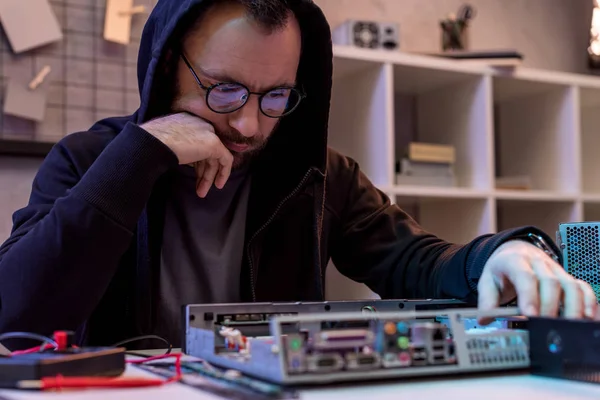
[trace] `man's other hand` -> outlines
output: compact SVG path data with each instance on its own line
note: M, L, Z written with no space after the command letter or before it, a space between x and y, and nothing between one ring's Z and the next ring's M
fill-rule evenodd
M564 308L563 316L567 318L595 318L598 306L596 296L590 285L569 275L563 268L540 249L532 244L517 239L503 244L491 255L486 264L478 284L478 304L480 310L489 310L506 303L516 298L521 313L526 316L539 316L554 317L558 316L561 302Z
M197 178L196 190L199 197L205 197L214 183L217 188L222 189L229 177L232 169L233 157L231 153L223 144L215 133L213 126L201 118L188 113L182 112L155 119L139 125L145 130L162 142L174 152L181 165L189 164L195 167Z

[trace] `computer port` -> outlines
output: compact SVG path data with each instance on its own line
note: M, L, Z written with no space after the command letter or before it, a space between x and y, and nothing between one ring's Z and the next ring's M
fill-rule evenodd
M447 343L447 347L448 355L451 356L455 356L455 347L454 343L450 342Z
M380 359L378 354L374 353L370 354L356 353L348 353L346 356L346 368L352 370L377 368L380 364Z
M316 365L319 367L330 367L335 365L336 364L336 360L332 358L321 358L316 361Z
M445 330L438 328L439 329L435 329L432 336L433 341L443 341L445 338Z
M390 352L385 354L384 355L382 362L381 362L384 368L388 368L407 367L412 364L412 359L410 351L401 351L403 352L397 353Z
M361 365L370 365L375 363L377 359L376 358L375 356L371 355L367 355L358 358L357 363Z
M448 363L448 361L445 352L440 352L442 353L431 353L428 358L428 360L427 360L429 364L443 364Z
M343 368L344 362L342 358L339 354L335 353L328 354L319 354L311 355L307 357L307 370L314 372L321 372L334 371L339 370Z
M289 373L299 373L304 372L305 368L304 367L304 361L302 357L300 356L295 356L288 359L288 367L287 369Z
M423 346L413 346L412 351L412 363L415 365L423 365L427 364L427 356L428 354L425 347Z
M374 340L374 335L372 331L365 329L344 329L342 330L332 330L322 331L315 334L313 340L313 347L316 349L342 349L362 347L367 346L372 344Z

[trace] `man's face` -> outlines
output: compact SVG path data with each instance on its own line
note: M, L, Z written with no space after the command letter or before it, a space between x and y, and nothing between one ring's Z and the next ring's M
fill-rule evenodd
M300 32L297 22L292 16L285 27L268 33L246 17L243 7L229 4L215 7L206 12L199 27L183 44L184 53L204 87L224 82L234 82L243 84L252 92L262 93L278 87L294 85L300 56L301 46ZM279 118L271 118L260 112L258 95L251 94L243 107L236 111L225 114L216 113L209 108L206 101L206 91L198 85L192 73L183 60L179 60L176 75L177 86L175 99L172 108L175 112L186 111L201 117L213 125L218 136L234 157L234 169L247 162L262 149L279 122Z

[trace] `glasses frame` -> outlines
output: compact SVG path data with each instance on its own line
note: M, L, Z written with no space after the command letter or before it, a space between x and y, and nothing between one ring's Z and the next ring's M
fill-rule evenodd
M307 95L297 88L292 86L281 86L273 88L266 92L252 92L248 87L241 83L237 82L219 82L209 86L204 85L199 78L196 72L187 58L182 52L180 56L192 74L196 82L205 92L205 101L210 110L219 114L228 114L237 111L246 105L250 95L259 95L259 108L262 114L270 118L281 118L290 114L295 110L306 96ZM212 108L208 99L212 90L216 87L227 84L238 85L243 88L248 92L248 98L238 107L228 111L218 111ZM288 89L294 91L298 94L299 99L295 106L281 115L277 116L268 115L262 108L262 101L265 95L274 90L278 90L279 89Z

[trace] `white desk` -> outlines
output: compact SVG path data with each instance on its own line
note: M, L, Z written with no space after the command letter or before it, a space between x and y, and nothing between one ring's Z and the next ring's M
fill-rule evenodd
M561 399L578 400L600 400L600 385L542 378L528 375L508 376L471 378L467 377L412 382L356 384L326 389L315 389L301 392L301 400L454 400L505 400L509 399L544 400L557 400ZM108 399L131 400L215 400L220 398L181 384L174 383L154 388L130 389L82 390L66 392L46 392L0 391L0 396L5 396L7 400L104 400ZM150 376L147 372L128 366L126 376Z

